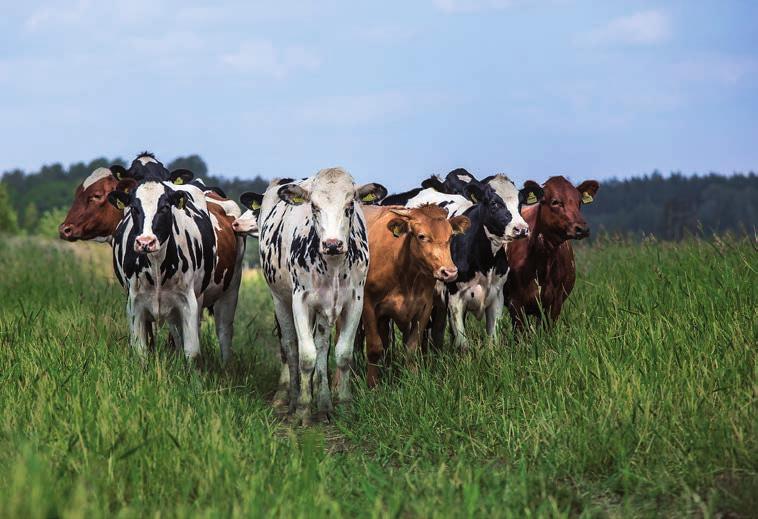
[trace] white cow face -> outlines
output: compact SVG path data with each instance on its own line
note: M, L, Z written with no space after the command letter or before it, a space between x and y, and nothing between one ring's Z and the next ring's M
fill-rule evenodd
M499 174L488 178L483 181L489 184L502 199L504 201L506 208L511 214L511 221L506 225L504 237L506 242L527 237L529 233L529 229L528 225L520 214L520 208L522 196L520 196L520 190L516 188L515 184L505 175ZM526 199L531 203L536 203L537 199L532 202L533 197L526 195Z
M346 254L356 203L371 203L381 200L387 194L387 190L379 184L372 183L357 187L349 173L340 168L323 169L314 177L301 185L295 184L287 184L278 189L278 193L281 199L290 204L295 205L309 204L313 218L313 225L320 241L320 249L322 254L334 256Z
M262 202L263 195L252 192L246 192L241 195L240 202L247 210L233 222L232 227L235 233L246 235L258 236L258 219Z

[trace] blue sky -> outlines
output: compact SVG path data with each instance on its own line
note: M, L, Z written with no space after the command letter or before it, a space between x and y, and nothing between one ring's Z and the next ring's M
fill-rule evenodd
M53 160L68 163L100 156L129 158L142 149L154 150L163 160L198 152L215 173L231 176L307 176L323 166L343 165L360 181L377 180L394 190L415 186L422 177L462 166L481 176L504 171L519 180L539 180L560 172L574 179L625 177L653 171L724 172L758 170L758 1L720 1L440 0L393 2L283 0L198 3L168 0L71 0L44 2L3 0L0 38L0 169L34 169Z

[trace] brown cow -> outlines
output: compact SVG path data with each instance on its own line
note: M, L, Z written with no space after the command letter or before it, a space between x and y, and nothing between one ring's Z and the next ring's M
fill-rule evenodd
M60 238L68 241L87 240L105 241L110 239L122 217L124 214L107 201L109 193L115 190L119 181L108 168L97 168L77 187L72 205L64 221L59 227Z
M362 319L366 340L367 362L367 382L370 388L376 385L378 377L378 364L389 341L392 320L401 329L406 347L411 354L416 351L420 342L421 334L426 327L433 307L434 288L437 280L448 282L454 281L457 276L457 269L450 255L451 235L465 232L470 223L466 216L457 216L449 219L446 209L432 205L413 209L389 206L367 206L363 208L367 223L371 260L365 288Z
M524 327L526 316L532 315L540 319L543 314L552 322L558 319L563 304L572 291L575 281L575 267L573 251L570 240L582 239L590 235L589 227L581 212L581 205L591 203L599 188L598 181L588 180L575 187L563 176L554 176L543 185L544 197L538 204L524 208L521 212L531 231L528 239L510 243L506 250L510 271L505 287L505 295L513 322L517 330Z

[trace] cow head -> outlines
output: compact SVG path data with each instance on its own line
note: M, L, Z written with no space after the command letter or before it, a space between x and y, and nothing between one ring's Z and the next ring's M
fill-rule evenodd
M146 151L139 154L132 162L129 168L127 169L119 165L112 165L110 169L115 177L120 180L124 178L133 178L138 181L149 180L157 181L168 180L170 174L163 164L151 153Z
M185 209L186 204L192 201L192 195L185 191L173 189L167 183L152 181L147 181L140 184L131 193L120 190L113 191L108 197L110 202L118 209L123 210L128 206L132 219L133 225L136 229L136 238L134 244L134 250L141 254L150 254L158 252L167 241L171 234L175 216L174 211Z
M65 220L59 225L59 234L60 238L68 241L102 239L106 239L114 233L118 224L122 217L122 213L108 203L108 194L115 189L119 181L108 168L98 168L83 181L76 189L73 203L66 216Z
M521 215L520 210L522 205L531 205L536 203L543 197L543 190L536 182L530 181L525 182L524 186L521 190L517 189L514 183L506 176L502 174L498 174L486 178L481 182L490 185L501 199L502 199L507 210L511 216L510 222L506 225L504 237L506 242L527 237L529 233L529 229L528 225Z
M482 225L486 235L492 246L493 253L511 239L508 234L513 217L502 199L489 184L476 181L466 185L465 196L474 203L478 207Z
M598 182L588 179L575 188L564 176L553 176L543 185L544 197L540 203L539 214L540 223L544 228L544 232L554 234L563 239L581 239L590 235L590 229L581 212L581 206L592 202L599 188Z
M381 184L371 183L356 187L351 176L342 168L331 168L320 171L312 178L300 184L286 184L278 188L278 196L287 203L293 205L309 204L313 217L313 224L320 241L320 252L330 256L341 255L346 253L356 203L371 203L382 199L387 194L387 190Z
M466 186L472 182L477 182L475 178L466 170L462 168L458 168L449 172L443 181L435 175L432 176L422 182L422 187L427 188L432 188L443 193L452 194L465 195Z
M257 222L260 212L263 195L252 192L246 192L241 195L240 200L241 204L246 208L245 212L233 222L232 227L235 233L242 234L248 234L252 235L258 233L258 227Z
M426 205L419 208L409 209L393 209L389 211L396 216L388 222L387 227L395 237L407 236L411 257L415 265L419 265L436 279L445 282L452 282L457 278L458 272L450 252L450 244L452 236L464 233L468 229L470 222L466 216L458 216L448 219L446 209L433 205Z

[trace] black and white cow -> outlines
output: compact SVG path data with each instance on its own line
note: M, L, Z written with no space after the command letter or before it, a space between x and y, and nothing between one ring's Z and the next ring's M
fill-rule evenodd
M376 201L386 196L386 188L377 184L356 185L350 175L340 167L320 170L316 175L305 180L290 182L275 181L269 186L262 199L259 219L261 264L265 278L272 292L276 316L281 332L282 348L286 357L275 402L284 401L289 391L289 407L297 422L308 423L314 382L318 393L317 401L319 414L328 415L333 410L327 370L329 339L332 327L337 323L340 332L335 351L337 372L335 382L338 402L350 401L349 368L355 334L361 317L363 292L369 263L368 242L361 201Z
M138 352L144 353L149 341L153 323L167 322L174 340L180 339L186 358L193 358L200 352L199 333L199 321L205 293L212 281L216 259L216 238L203 191L191 185L177 186L171 182L155 180L142 180L128 192L117 190L110 193L109 199L119 210L128 208L114 235L113 246L114 269L119 281L128 291L127 313L129 320L131 342Z
M445 312L453 335L455 346L461 349L467 348L468 342L464 326L466 313L472 313L479 319L485 319L488 336L494 336L503 313L504 301L502 288L506 281L509 270L504 249L508 242L528 236L528 227L520 214L521 203L537 203L542 191L536 183L529 181L520 192L505 175L494 175L479 183L465 168L449 172L444 181L432 176L423 182L421 190L413 190L402 196L410 196L405 202L406 207L418 207L429 202L447 208L451 216L466 215L472 223L466 233L454 237L451 243L452 256L459 272L456 282L437 286L438 297L432 321L432 340L439 348L444 336Z

